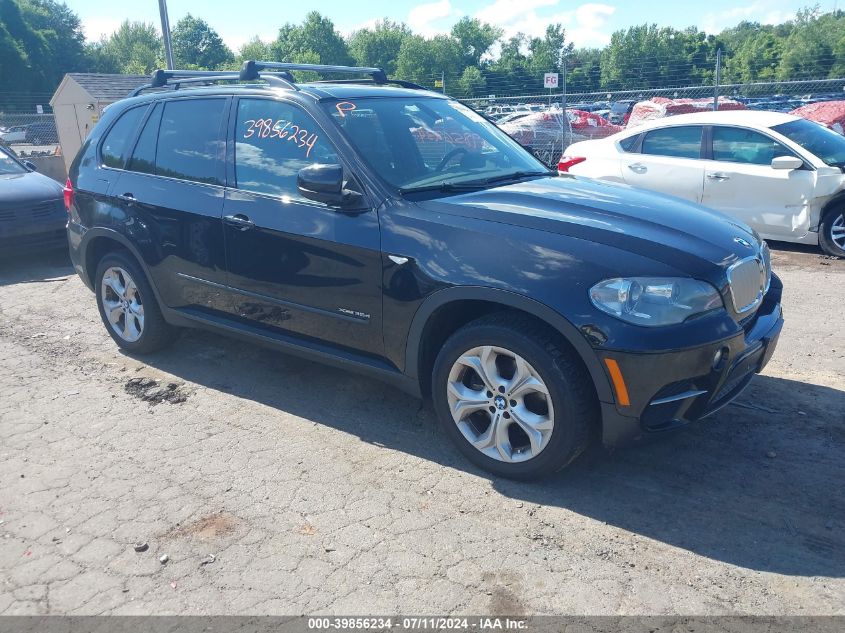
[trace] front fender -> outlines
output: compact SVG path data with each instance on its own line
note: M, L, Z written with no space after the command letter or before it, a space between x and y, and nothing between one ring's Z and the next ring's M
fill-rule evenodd
M561 334L576 351L590 374L600 401L613 403L613 398L608 380L597 355L582 334L564 317L548 306L535 300L511 291L478 286L455 286L438 290L427 297L418 308L412 321L406 345L405 362L405 374L418 380L422 336L427 322L438 309L450 303L470 300L490 302L527 313L545 322Z

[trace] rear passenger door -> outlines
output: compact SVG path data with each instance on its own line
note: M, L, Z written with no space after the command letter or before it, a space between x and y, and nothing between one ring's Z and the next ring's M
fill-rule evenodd
M704 167L700 158L701 154L703 126L672 126L646 131L642 139L639 153L621 153L621 165L622 177L628 184L680 197L695 202L700 202L702 198L704 175Z
M228 114L228 98L203 98L161 100L149 111L131 155L110 191L110 196L125 212L126 225L124 230L143 253L161 297L167 306L202 311L226 311L229 299L221 289L225 281L225 254L221 221L224 193L225 126Z
M327 134L309 113L295 103L258 97L241 97L233 102L230 129L229 185L224 204L224 225L230 286L237 292L232 314L248 324L286 334L326 341L360 352L382 355L383 348L381 315L382 309L380 236L377 214L372 210L350 214L301 197L296 186L299 170L313 163L343 164Z

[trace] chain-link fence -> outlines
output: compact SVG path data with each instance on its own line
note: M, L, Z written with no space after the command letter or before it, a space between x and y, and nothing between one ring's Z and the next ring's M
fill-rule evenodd
M59 142L55 118L49 103L51 94L30 94L24 95L8 92L0 92L0 143L14 150L17 155L24 157L52 154L56 152Z

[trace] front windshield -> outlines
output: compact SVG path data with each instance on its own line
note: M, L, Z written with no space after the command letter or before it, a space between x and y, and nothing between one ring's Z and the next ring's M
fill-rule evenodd
M793 121L771 127L771 129L803 147L819 158L828 165L842 168L845 167L845 138L820 124L803 119Z
M416 98L370 98L325 103L325 108L368 164L388 183L403 192L438 187L457 187L527 175L550 173L548 169L495 126L469 108L455 101L420 96Z
M8 155L5 150L0 150L0 175L17 174L26 172L26 169L21 166L22 165Z

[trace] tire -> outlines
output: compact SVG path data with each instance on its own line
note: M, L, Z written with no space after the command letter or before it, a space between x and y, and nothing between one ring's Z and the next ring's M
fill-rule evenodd
M819 243L823 251L829 255L839 257L845 257L845 206L840 206L830 210L824 215L819 228Z
M114 252L104 256L98 264L95 277L95 292L99 312L107 331L121 348L136 354L148 354L167 347L176 338L177 329L165 322L154 293L142 269L133 257L121 252ZM122 284L126 291L122 296L114 290L114 286ZM115 306L107 313L107 306ZM109 280L103 280L108 274Z
M439 352L433 368L432 389L434 407L443 430L469 460L494 475L517 480L529 480L549 475L566 467L588 447L599 422L598 404L591 378L576 355L558 342L558 338L551 329L524 315L502 312L480 318L463 327L450 337ZM485 354L494 367L500 384L494 385L468 366L481 361ZM495 417L502 426L504 442L487 447ZM516 355L523 361L521 374L529 379L515 380ZM521 418L534 421L532 436L537 442L531 441ZM513 394L508 391L517 382L525 386L521 390L517 385ZM484 409L477 409L485 398ZM503 410L500 396L506 401Z

